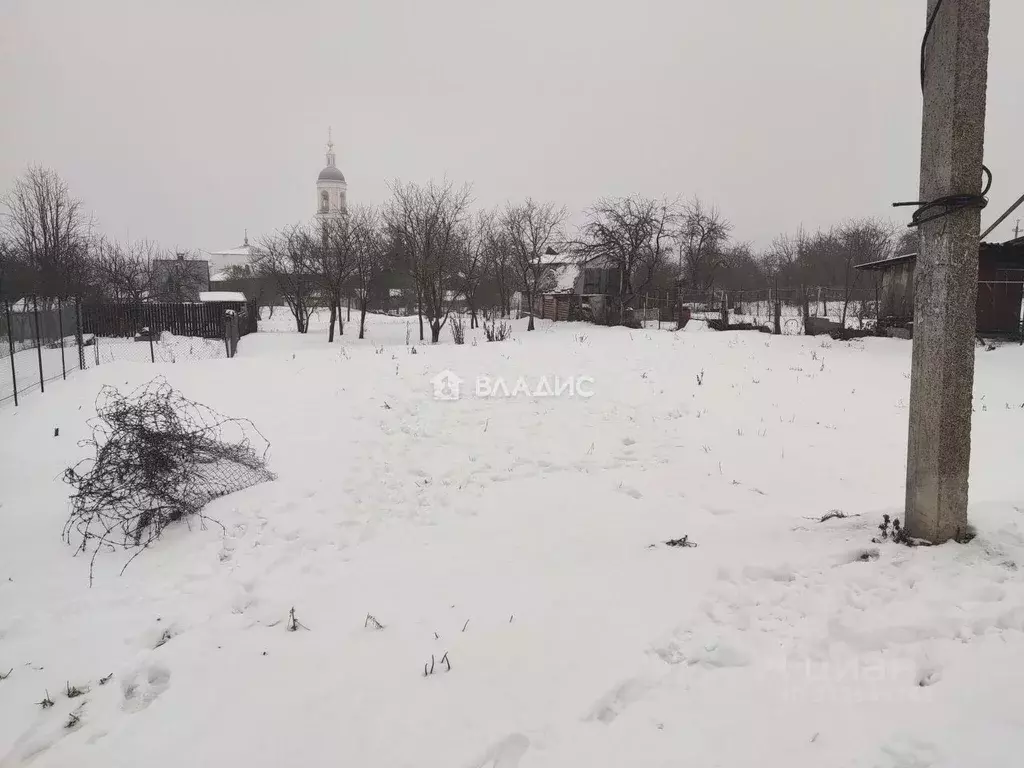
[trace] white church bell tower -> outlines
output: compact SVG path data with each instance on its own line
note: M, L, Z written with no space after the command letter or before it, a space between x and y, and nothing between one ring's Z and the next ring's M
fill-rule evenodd
M347 212L346 203L347 183L341 170L337 168L332 137L329 129L326 158L326 167L320 172L317 182L317 217L322 218L339 216Z

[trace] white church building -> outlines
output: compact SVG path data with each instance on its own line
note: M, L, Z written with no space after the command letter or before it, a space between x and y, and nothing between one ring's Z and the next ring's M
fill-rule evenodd
M347 184L344 174L337 166L333 143L329 130L326 158L326 165L320 173L317 180L317 217L322 218L343 215L347 209L346 195L347 191Z
M316 211L315 216L317 220L344 215L347 210L347 182L343 173L337 166L332 137L329 129L325 167L320 171L316 184ZM242 244L234 248L209 253L210 259L211 282L227 279L226 271L232 267L248 267L251 263L250 259L252 251L246 231Z

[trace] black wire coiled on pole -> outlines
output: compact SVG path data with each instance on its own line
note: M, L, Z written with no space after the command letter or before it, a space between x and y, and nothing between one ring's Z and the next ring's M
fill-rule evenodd
M981 194L957 194L945 196L932 201L913 201L893 203L893 207L918 206L912 215L911 221L908 227L917 227L924 223L947 216L964 209L973 208L984 209L988 203L986 196L992 185L992 172L983 164L982 169L987 178L986 184ZM937 211L929 215L929 211Z

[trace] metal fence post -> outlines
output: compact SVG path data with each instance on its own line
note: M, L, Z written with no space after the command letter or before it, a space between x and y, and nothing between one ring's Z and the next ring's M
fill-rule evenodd
M151 362L155 364L155 351L154 346L152 326L147 326L144 330L146 331L149 341L150 350L151 354Z
M82 327L81 304L80 297L75 297L76 331L76 340L79 358L79 366L80 370L86 370L84 347L84 339Z
M224 313L223 322L223 334L225 343L227 359L230 359L234 357L237 351L239 332L238 315L230 310Z
M45 392L43 368L40 339L41 335L38 308L38 301L37 296L33 295L33 306L35 333L35 339L37 352L39 372L39 380L41 393Z
M225 344L226 354L227 358L231 358L230 338L229 315L225 312L223 319L223 336Z
M14 396L14 405L18 406L18 394L15 359L15 351L10 305L9 301L4 300L7 325L8 341L10 356L12 381Z
M61 299L58 297L57 301L58 323L58 329L61 340L62 375L63 380L66 380L65 346L63 328L63 307Z

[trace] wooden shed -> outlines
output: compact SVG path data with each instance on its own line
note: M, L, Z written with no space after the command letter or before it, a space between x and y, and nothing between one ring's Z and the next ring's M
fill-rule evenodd
M1022 330L1021 310L1024 293L1024 237L1001 244L982 243L979 250L978 294L976 306L977 332L982 335L1019 337ZM912 329L914 316L914 277L917 254L909 254L899 257L857 265L858 270L875 273L880 281L878 292L878 315L880 327Z
M596 320L601 316L610 298L619 296L621 288L621 280L619 272L608 257L598 256L576 261L552 252L544 255L545 263L550 268L543 278L548 288L534 298L533 312L538 317L557 321Z

